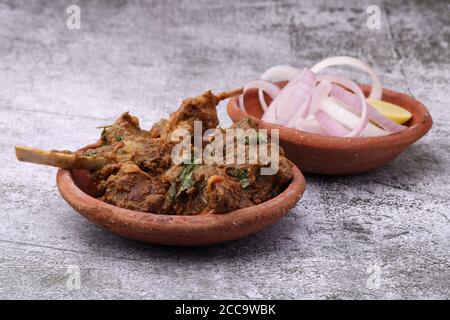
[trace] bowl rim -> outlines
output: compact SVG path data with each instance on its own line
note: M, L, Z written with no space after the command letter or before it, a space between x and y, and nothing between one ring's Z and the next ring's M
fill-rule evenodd
M417 140L428 132L432 125L432 119L428 110L421 102L406 94L395 91L391 89L383 88L383 97L388 97L387 102L394 96L400 98L406 102L409 106L399 105L409 111L413 114L414 123L406 129L400 132L384 136L370 137L344 137L326 136L299 130L263 121L259 118L253 116L241 110L238 106L238 97L234 97L230 99L227 105L227 112L233 121L242 119L244 117L249 117L255 120L262 128L271 129L279 129L279 134L280 140L302 145L315 147L319 146L324 149L343 149L348 150L359 149L367 146L371 147L389 145L403 145L412 143ZM359 85L366 95L371 89L371 85ZM276 84L280 86L286 82L282 81ZM232 114L234 113L237 115L234 120ZM416 109L415 113L410 109Z
M190 232L202 231L223 226L230 228L236 228L250 224L257 220L261 220L267 217L279 219L294 207L304 192L306 185L304 176L296 166L292 163L293 178L284 191L275 197L260 204L221 214L179 215L165 215L127 209L109 204L87 194L77 186L73 178L73 171L69 169L58 169L56 179L58 188L63 198L78 212L94 223L105 226L102 222L112 223L116 226L120 225L126 229L139 233L145 234L153 230L158 230L164 232ZM225 241L234 239L232 237L228 237Z

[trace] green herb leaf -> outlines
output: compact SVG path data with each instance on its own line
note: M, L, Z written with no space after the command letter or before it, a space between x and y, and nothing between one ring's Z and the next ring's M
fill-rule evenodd
M192 178L192 173L196 166L196 164L187 164L183 166L183 167L180 174L180 181L181 179L180 187L177 193L178 196L181 192L182 192L187 190L193 186L194 185L194 181Z
M247 178L244 178L240 179L240 182L243 189L244 189L250 186L250 184L251 184L249 179Z
M244 169L234 168L230 168L227 170L227 174L239 180L243 189L244 189L250 186L251 184L250 180L248 176L248 171Z
M182 167L179 177L180 177L180 183L178 188L177 189L177 185L174 181L171 185L168 192L169 194L170 200L172 204L175 204L177 200L177 197L183 192L189 189L194 186L195 182L192 177L192 173L194 170L196 166L197 165L193 163L191 164L183 164Z
M116 141L119 142L123 140L124 138L125 137L121 135L117 135L116 137Z
M176 203L177 189L176 185L174 182L170 187L168 193L169 191L169 195L171 203L174 204Z

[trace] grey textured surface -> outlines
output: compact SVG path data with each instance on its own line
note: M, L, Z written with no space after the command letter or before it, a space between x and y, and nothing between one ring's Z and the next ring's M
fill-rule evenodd
M389 298L450 298L450 166L450 96L450 3L446 1L397 1L393 2L363 1L162 1L158 2L112 1L74 1L81 6L81 30L67 30L65 9L72 1L11 1L0 1L0 159L0 298L320 298ZM93 225L77 214L59 196L55 183L55 169L15 162L13 145L17 143L56 149L75 149L97 139L99 133L95 126L108 123L126 109L142 118L145 127L174 110L182 99L208 89L219 90L235 87L257 76L268 67L277 64L309 66L324 57L343 54L361 57L376 68L386 86L411 94L428 106L435 124L428 135L387 166L374 172L350 177L324 177L307 175L307 191L295 209L276 225L261 233L238 241L204 248L171 248L149 245L120 238ZM381 30L368 30L366 7L374 3L380 6L383 18ZM81 288L67 286L70 265L79 266L81 274ZM230 123L222 104L220 108L221 124L226 126ZM356 79L367 80L355 72Z

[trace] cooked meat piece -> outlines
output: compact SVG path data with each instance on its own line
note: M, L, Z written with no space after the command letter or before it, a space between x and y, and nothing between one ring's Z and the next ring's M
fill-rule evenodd
M225 213L242 208L250 206L254 204L246 195L243 191L243 185L226 175L224 176L211 176L208 180L208 184L206 193L207 195L208 205L205 211L209 213Z
M170 134L177 128L183 128L188 130L192 135L194 127L194 121L201 121L203 125L203 131L212 128L216 128L219 122L217 116L216 107L219 101L217 97L209 90L201 95L194 98L190 98L183 100L182 104L176 112L172 113L168 121L164 123L162 128L159 127L163 124L159 123L153 132L159 130L161 138L162 137L170 138Z
M252 137L235 137L234 150L227 150L225 144L216 144L214 135L207 141L202 141L204 147L212 147L210 151L226 154L233 151L235 161L242 146L245 152L244 165L236 161L231 164L183 164L179 165L172 163L171 155L173 147L179 143L170 141L171 132L179 128L187 129L192 135L195 121L201 121L203 132L217 127L218 123L216 105L223 99L241 93L241 89L222 93L217 96L208 91L197 97L184 100L178 110L170 115L168 120L161 120L148 131L140 128L138 119L127 112L121 115L112 125L104 126L101 136L95 147L83 152L46 152L42 150L22 147L15 149L31 162L54 165L65 162L68 168L75 168L74 163L81 159L85 162L81 169L89 169L94 188L91 194L106 202L124 208L161 214L190 215L208 213L224 213L264 202L280 193L292 178L292 165L284 156L283 151L280 147L279 166L277 173L273 175L261 175L261 168L271 165L261 159L259 153L254 154L256 162L250 164L249 151L255 140L269 143L268 152L272 150L273 144L270 137L266 137L257 130L257 125L252 119L245 119L233 125L231 128L256 129ZM224 129L218 128L219 132L225 133Z
M132 138L138 136L149 136L148 132L141 129L139 125L139 120L136 116L132 116L127 112L125 112L117 119L113 125L103 127L103 131L101 135L101 140L102 145L107 145L112 146L122 141L125 137Z
M206 184L205 178L195 171L202 165L189 164L175 165L161 177L163 182L170 183L170 187L166 197L166 201L164 207L164 211L168 214L191 215L201 213L207 204L207 199L205 198L204 191Z
M83 155L100 156L107 158L112 162L131 162L135 163L144 171L155 174L160 174L166 170L171 166L171 151L176 142L170 141L170 135L176 128L186 128L192 135L194 128L194 121L201 121L203 125L203 131L208 129L217 127L218 121L216 107L219 100L210 90L197 97L185 99L179 109L170 116L169 120L164 119L155 124L150 131L142 130L139 125L139 120L127 112L123 114L117 119L113 125L104 126L101 138L98 142L99 147L85 151Z
M85 151L84 155L101 156L107 158L113 163L125 163L129 162L134 163L140 167L144 171L153 174L161 174L171 166L171 151L175 143L165 139L152 137L151 133L139 127L139 120L135 117L125 113L112 125L104 126L101 138L98 142L99 147Z
M170 135L176 128L186 128L192 135L194 128L194 120L202 121L203 130L216 128L218 124L216 106L221 97L217 97L209 91L197 97L184 100L179 109L171 115L168 120L162 120L154 125L150 131L142 130L137 118L125 113L112 125L104 128L98 147L84 153L100 155L111 160L110 164L92 173L95 179L100 180L99 187L103 195L101 199L109 203L126 208L163 214L191 215L205 213L224 213L264 202L281 192L292 177L291 164L284 156L280 148L279 169L276 175L261 175L261 168L269 165L261 163L258 157L256 163L249 165L249 139L243 141L246 154L246 164L189 164L173 165L171 159L172 148L178 143L170 141ZM252 119L245 119L231 126L232 128L257 129L257 124ZM270 153L270 137L261 137L256 131L256 138L269 144L268 150ZM234 156L237 160L237 147L235 143ZM212 137L209 142L204 142L204 146L215 141Z
M168 186L159 179L144 172L136 165L132 164L121 164L118 172L109 176L105 182L105 193L100 199L106 202L124 208L147 212L160 213L165 199L165 196Z
M220 101L243 93L243 91L241 87L240 89L233 90L219 93L218 95L214 95L211 91L207 91L196 97L183 100L179 109L171 114L169 119L163 119L153 125L150 131L150 135L154 138L170 138L170 134L177 128L186 128L192 135L194 126L194 121L202 121L203 132L208 129L216 128L219 122L217 116L216 106Z
M139 124L139 119L126 112L117 119L114 124L106 126L98 127L103 129L100 140L96 143L99 147L84 151L84 155L101 156L111 160L111 162L129 162L133 154L129 154L122 149L128 144L128 149L134 150L134 144L144 143L151 138L149 132L140 129Z
M122 165L121 163L111 163L98 170L92 172L91 174L94 179L99 181L106 180L110 175L115 174L119 171Z
M214 165L205 165L186 164L174 167L164 175L163 180L171 182L171 187L168 194L165 211L181 215L189 215L201 213L225 213L234 210L252 205L253 203L244 195L241 183L226 175L225 168Z
M172 165L171 152L173 148L176 143L162 139L154 139L145 144L146 143L139 144L139 147L135 146L135 151L134 156L130 159L145 171L154 174L161 174L167 170Z
M160 138L163 130L166 125L168 121L167 119L161 119L161 120L153 125L149 132L151 137L154 138Z

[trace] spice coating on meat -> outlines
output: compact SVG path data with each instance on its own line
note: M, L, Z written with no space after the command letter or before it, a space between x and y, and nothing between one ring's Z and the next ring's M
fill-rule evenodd
M261 168L268 165L260 162L253 164L194 164L172 164L171 153L173 148L178 142L171 141L171 133L181 127L192 134L194 130L194 121L202 121L203 131L218 127L216 106L220 100L209 91L195 98L185 99L178 110L172 114L168 120L163 119L154 125L150 131L141 129L137 118L125 113L112 125L104 127L97 147L85 151L84 155L101 156L109 159L110 163L101 169L92 172L92 178L97 179L102 195L101 200L120 207L154 213L186 215L213 213L224 213L264 202L280 193L292 178L292 165L284 156L280 147L279 170L275 175L261 175ZM233 128L256 129L256 123L248 119L233 125ZM249 146L244 146L247 154ZM212 138L206 145L213 142Z
M137 165L131 164L122 164L118 172L109 176L104 183L105 192L101 200L123 208L148 212L158 212L164 203L167 186L159 180L142 171Z

